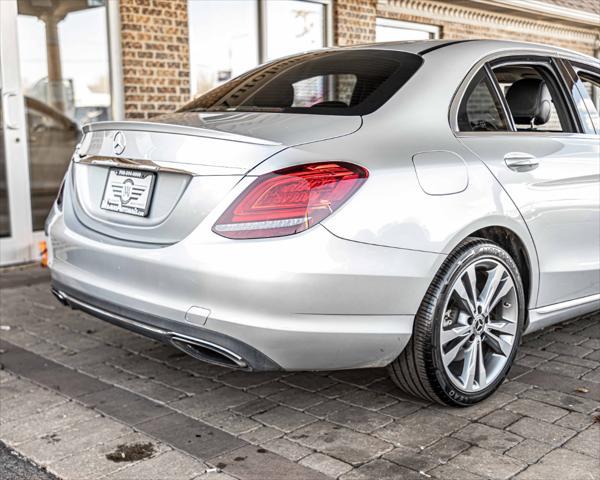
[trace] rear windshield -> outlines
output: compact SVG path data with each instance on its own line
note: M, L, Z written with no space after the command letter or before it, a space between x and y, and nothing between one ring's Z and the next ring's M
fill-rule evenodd
M363 115L373 112L382 105L415 73L422 63L421 56L403 52L378 50L347 50L314 52L281 59L259 67L204 94L181 108L179 112L202 111L241 111L297 113L340 115Z

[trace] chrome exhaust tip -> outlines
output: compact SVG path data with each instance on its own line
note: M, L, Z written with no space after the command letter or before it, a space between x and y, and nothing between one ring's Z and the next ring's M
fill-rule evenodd
M51 292L58 301L64 306L68 306L70 304L69 303L64 295L59 291L53 288L51 288Z
M219 345L207 341L194 338L177 335L170 336L170 343L183 352L201 361L231 368L249 369L247 362L239 355Z

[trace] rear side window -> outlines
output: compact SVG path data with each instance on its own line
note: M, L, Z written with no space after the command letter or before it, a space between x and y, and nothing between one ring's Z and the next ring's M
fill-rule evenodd
M546 66L533 65L510 65L497 67L493 70L497 81L503 91L510 114L518 131L539 132L577 132L568 109L566 101L559 88L558 81Z
M493 87L486 73L483 69L472 82L464 96L458 112L458 125L460 131L507 131L507 124L502 113L502 108L496 96L493 92Z
M179 112L200 111L241 111L299 113L341 115L363 115L373 112L382 105L409 80L422 64L422 57L404 52L377 50L347 50L314 52L281 59L257 68L216 88L197 98L183 107Z

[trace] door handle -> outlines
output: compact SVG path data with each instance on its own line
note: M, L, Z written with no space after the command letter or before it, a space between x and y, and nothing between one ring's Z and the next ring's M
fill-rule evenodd
M539 160L533 155L521 152L511 152L504 155L504 160L508 168L515 171L519 172L523 172L533 170L539 166Z
M6 114L5 119L5 124L8 129L15 130L19 128L18 122L16 118L18 115L18 111L16 102L17 100L17 94L13 92L5 92L3 95L3 103L6 105L5 110Z

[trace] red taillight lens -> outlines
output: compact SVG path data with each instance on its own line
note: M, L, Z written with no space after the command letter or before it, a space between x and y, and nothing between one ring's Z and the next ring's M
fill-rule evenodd
M214 232L227 238L238 239L263 238L290 235L303 231L320 222L342 205L364 182L368 176L368 170L353 164L342 162L329 162L296 166L280 170L261 176L243 192L223 214L212 228Z

